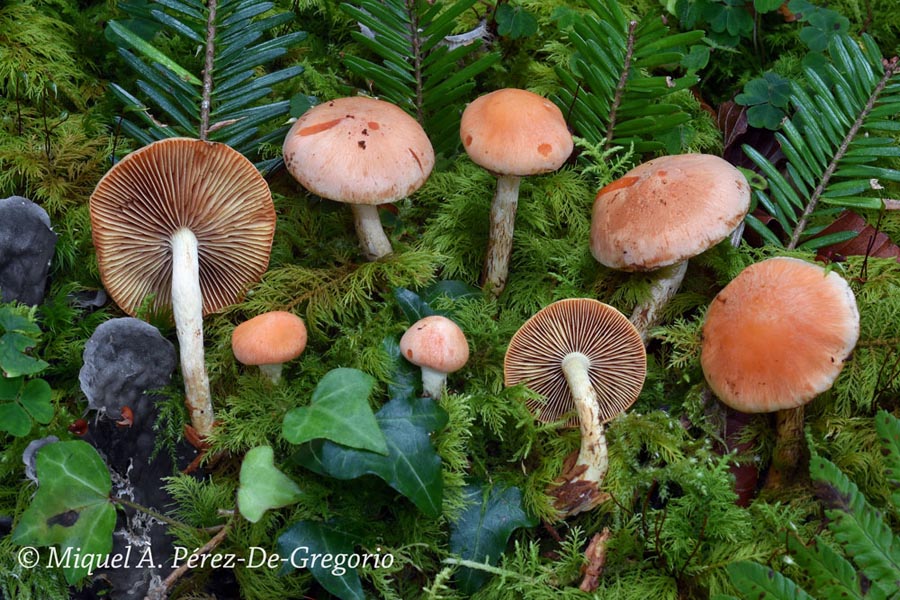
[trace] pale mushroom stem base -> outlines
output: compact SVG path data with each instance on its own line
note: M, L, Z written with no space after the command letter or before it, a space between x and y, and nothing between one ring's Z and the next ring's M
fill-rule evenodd
M776 415L776 442L771 465L764 487L769 490L781 488L787 483L795 481L800 474L807 471L804 454L805 449L803 432L805 411L803 405L795 408L778 411Z
M576 460L570 464L568 460L563 473L550 492L557 499L555 505L563 518L590 510L602 502L607 496L598 490L608 469L608 450L605 434L605 428L600 419L600 413L596 395L588 375L590 361L583 353L575 352L566 356L562 363L562 368L569 386L579 419L581 435L581 446Z
M392 246L383 229L376 205L370 205L352 204L351 208L353 212L355 227L359 238L361 250L368 261L374 261L393 253Z
M492 202L491 213L490 235L482 278L482 287L494 297L498 297L505 287L507 279L513 239L515 219L521 177L512 175L499 175L497 181L497 188Z
M258 364L261 374L273 384L278 384L280 381L283 368L283 363L274 363L270 364Z
M208 436L212 431L214 418L208 379L205 365L202 318L203 314L202 294L200 288L198 243L194 234L186 228L180 228L171 237L172 261L172 305L177 335L179 342L182 373L185 385L185 399L193 427L201 438Z
M442 395L443 388L446 381L447 374L428 367L422 366L422 377L423 395L438 401Z
M654 273L649 297L635 308L631 318L632 323L638 331L645 346L648 341L650 329L659 322L661 309L666 305L677 292L684 278L687 268L687 261L683 261L660 269Z

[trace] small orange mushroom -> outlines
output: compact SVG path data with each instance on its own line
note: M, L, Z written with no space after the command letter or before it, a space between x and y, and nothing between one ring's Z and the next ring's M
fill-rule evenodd
M441 395L447 375L460 369L465 365L469 357L469 347L464 334L457 324L450 319L439 315L432 315L419 320L406 331L400 341L400 350L405 359L422 369L423 394L438 401Z
M232 348L235 358L243 364L259 366L260 370L274 385L280 381L283 364L300 356L305 349L307 341L307 331L303 320L290 312L282 311L271 311L257 316L242 323L235 328L232 335Z

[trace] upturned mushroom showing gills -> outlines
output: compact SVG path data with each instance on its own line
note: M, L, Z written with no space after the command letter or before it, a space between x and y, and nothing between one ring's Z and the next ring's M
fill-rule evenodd
M251 162L227 145L184 138L171 138L153 143L122 158L99 182L90 199L92 234L102 280L111 297L123 311L132 316L147 298L153 298L150 308L156 311L171 306L179 342L186 401L195 431L202 438L211 433L214 416L204 357L202 316L237 302L250 284L258 281L267 268L275 226L275 211L268 186Z
M646 342L649 329L656 323L659 311L677 291L685 275L688 259L698 255L724 240L741 222L749 211L750 187L742 173L722 158L701 154L686 154L660 157L641 164L599 191L593 206L591 232L591 251L596 260L605 266L625 271L655 271L651 285L650 297L635 308L631 319Z
M541 422L556 422L575 408L581 433L580 450L575 461L567 460L564 472L550 492L556 499L555 505L562 518L592 509L605 498L599 489L608 468L608 454L604 425L633 404L642 389L646 374L646 353L640 335L626 317L612 307L593 299L577 298L558 301L542 309L523 324L510 341L504 361L505 386L523 384L542 397L543 401L530 403L529 407Z
M300 356L305 349L307 341L307 330L301 318L289 312L283 311L273 311L258 315L238 325L232 333L232 348L235 358L244 365L257 365L265 377L275 385L280 381L283 364Z
M287 171L308 190L321 197L351 205L362 252L368 260L373 261L392 253L392 248L379 219L377 205L395 202L412 194L425 183L434 165L434 152L428 137L417 121L397 106L384 101L363 97L347 97L329 101L311 108L293 124L283 142L283 156Z
M461 369L469 359L468 343L461 328L449 318L438 315L432 315L419 320L410 327L401 338L400 345L401 354L411 363L422 368L423 395L439 401L448 374Z
M749 413L777 412L777 441L767 487L777 487L801 467L804 405L831 387L856 344L859 334L859 315L854 295L846 281L835 272L827 272L820 266L795 258L779 257L766 260L746 268L715 297L707 313L702 333L701 365L708 384L721 401L739 411Z
M481 96L469 104L463 112L460 128L460 136L464 147L471 160L497 176L497 186L492 202L489 241L482 277L482 286L495 297L503 291L507 281L521 177L550 172L559 169L571 154L574 144L561 111L550 101L529 91L518 89L502 89Z

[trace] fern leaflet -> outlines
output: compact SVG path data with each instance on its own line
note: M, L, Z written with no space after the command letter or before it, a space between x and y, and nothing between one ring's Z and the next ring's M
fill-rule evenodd
M782 132L775 134L787 160L786 173L781 172L753 147L744 146L744 151L757 165L768 180L769 193L755 191L755 199L778 223L791 238L786 247L811 249L846 240L846 232L809 239L827 225L810 226L810 222L821 216L829 216L843 207L881 209L882 199L864 194L881 188L880 180L900 182L900 170L875 165L880 157L899 157L900 151L893 138L882 133L898 131L900 123L892 118L900 106L900 85L893 80L898 70L897 57L885 62L871 37L863 35L862 47L847 35L838 35L829 46L830 61L823 69L804 68L803 84L792 82L791 103L795 110L793 117L782 122ZM747 219L748 224L772 245L782 246L782 241L758 219L750 215Z
M480 37L474 36L466 43L450 43L448 38L457 26L457 17L476 4L477 0L458 0L454 2L419 0L359 0L341 5L342 10L356 19L365 33L353 32L353 38L381 59L381 64L363 57L348 55L343 61L352 72L372 82L383 98L399 106L416 117L435 145L436 152L451 153L459 143L458 131L460 115L457 105L462 103L475 85L474 78L500 59L499 54L491 52L475 58L480 49Z
M700 41L703 36L702 30L671 34L661 19L628 20L617 3L609 0L586 0L592 11L574 24L569 39L576 51L570 63L571 72L561 68L556 69L563 86L555 100L564 112L571 111L570 122L578 134L593 144L603 144L606 149L617 145L626 148L633 144L635 153L663 150L665 145L658 139L691 119L675 104L662 102L666 95L689 88L699 81L693 74L678 78L667 76L651 76L648 71L656 67L681 63L685 55L682 48Z

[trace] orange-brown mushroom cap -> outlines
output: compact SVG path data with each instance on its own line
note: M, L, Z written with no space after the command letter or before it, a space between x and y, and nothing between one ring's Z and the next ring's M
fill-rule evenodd
M560 109L549 100L526 90L510 88L499 90L480 96L468 105L461 116L460 134L464 148L474 162L495 174L525 176L553 171L560 168L573 151L573 140Z
M267 268L275 226L275 211L268 186L253 164L239 153L224 144L185 138L171 138L155 142L128 155L116 164L98 183L90 199L91 224L101 277L108 292L122 310L133 316L147 296L155 295L154 308L168 306L171 301L171 236L180 228L190 229L198 241L200 281L204 314L215 312L237 301L250 284L259 280Z
M283 155L286 168L305 188L322 197L341 202L374 205L392 202L407 197L424 184L434 165L434 153L429 139L417 121L397 106L380 100L358 96L334 99L311 108L294 123L283 142Z
M742 173L722 158L703 154L685 154L661 157L641 164L599 191L593 204L591 235L591 251L596 260L608 267L629 271L652 270L681 262L699 254L725 239L741 222L749 209L750 187Z
M420 367L425 367L441 373L452 373L462 368L469 359L469 347L464 334L457 324L450 319L439 315L431 315L423 318L416 322L405 332L400 341L400 349L402 354L409 362Z
M252 318L238 325L234 330L232 336L232 350L236 359L244 365L261 365L282 363L295 359L303 353L307 343L307 330L302 319L292 313L284 311L272 311Z
M707 382L719 399L736 410L749 413L772 412L801 406L831 387L855 345L859 335L859 316L854 295L846 281L835 272L827 272L822 267L795 258L777 257L747 267L717 295L708 311L703 329L701 363Z
M646 374L646 355L644 345L638 332L625 316L613 307L593 299L583 298L559 300L542 309L523 324L510 341L504 361L504 380L506 387L523 383L547 401L530 401L527 406L543 422L553 422L572 410L574 406L562 365L566 356L577 352L585 355L589 361L588 375L600 405L601 422L607 422L628 408L637 398L643 386ZM579 423L574 417L568 424L573 426Z

